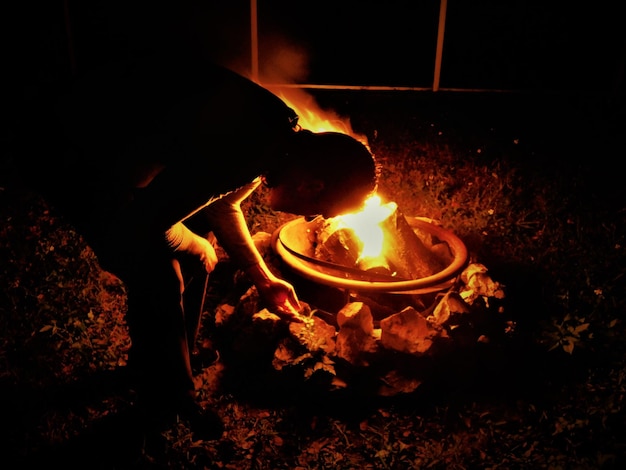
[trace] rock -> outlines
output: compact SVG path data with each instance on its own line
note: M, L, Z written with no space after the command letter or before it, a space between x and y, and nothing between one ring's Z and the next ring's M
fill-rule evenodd
M381 378L382 385L378 388L378 395L383 396L396 396L394 395L409 393L415 391L423 382L416 377L404 376L398 371L393 370L388 372L385 376Z
M435 307L432 315L427 318L439 325L445 325L451 322L449 321L455 318L455 316L466 315L470 313L470 308L459 294L455 292L447 292Z
M447 337L447 333L440 327L430 322L412 307L407 307L400 312L390 316L380 321L381 335L381 343L383 347L393 350L417 355L426 353L430 349L433 344L433 340L438 337Z
M318 317L311 317L306 319L303 323L289 323L289 332L292 338L307 351L311 353L317 353L322 352L328 354L332 354L335 349L335 337L336 331L334 326L330 325Z
M362 302L350 302L343 307L337 314L337 323L340 328L347 327L362 329L366 334L371 334L373 330L373 319L369 307Z
M336 342L336 356L346 361L355 366L369 366L368 355L375 353L377 349L377 339L374 335L365 333L362 329L348 327L340 329L337 335Z
M488 274L488 270L483 264L477 263L472 263L461 273L461 279L464 284L463 288L460 292L461 297L470 305L474 303L477 299L482 299L488 307L490 297L501 299L505 297L503 286L499 282L493 281Z
M340 329L337 334L336 343L336 355L341 358L354 365L361 366L368 366L367 355L376 352L378 346L377 339L378 339L374 333L373 318L369 307L361 302L350 302L337 313L337 322Z

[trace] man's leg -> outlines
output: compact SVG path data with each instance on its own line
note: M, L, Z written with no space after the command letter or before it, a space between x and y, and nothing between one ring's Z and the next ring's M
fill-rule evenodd
M211 411L202 409L195 400L196 395L190 361L189 342L181 291L183 287L180 266L177 261L169 259L158 261L154 258L146 264L149 268L134 276L134 281L128 285L128 310L127 319L131 340L129 364L137 372L139 401L139 406L148 424L154 426L158 429L173 424L178 416L189 422L191 429L198 438L207 440L219 438L224 430L219 416Z
M144 260L142 267L128 282L128 305L127 320L131 341L129 356L129 364L137 375L140 398L148 408L154 407L165 412L174 410L179 402L188 396L193 396L194 390L193 378L190 365L187 333L182 302L180 271L172 259L160 259L156 256L149 260Z

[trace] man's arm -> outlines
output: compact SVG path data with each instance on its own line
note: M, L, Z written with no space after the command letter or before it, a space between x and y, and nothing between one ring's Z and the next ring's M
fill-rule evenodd
M204 216L208 218L213 231L220 244L235 263L248 274L262 296L276 312L287 315L290 320L301 321L298 317L300 305L293 287L273 274L258 251L254 243L241 210L241 202L247 198L260 184L258 177L255 181L214 201L202 210Z
M173 253L186 253L197 257L203 265L207 273L211 273L218 262L217 255L213 246L209 240L194 233L181 222L178 222L169 229L165 235L167 245L171 249Z
M206 218L211 228L219 242L231 259L241 268L245 270L254 265L265 265L262 257L254 244L241 209L241 203L260 185L260 179L255 179L254 181L213 201L207 206L201 210L202 216Z

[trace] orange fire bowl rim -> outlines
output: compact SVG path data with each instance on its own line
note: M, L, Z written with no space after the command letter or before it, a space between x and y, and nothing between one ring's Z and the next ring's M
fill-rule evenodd
M286 223L277 229L272 235L271 246L286 264L291 269L306 279L326 285L352 291L407 294L424 294L442 291L451 287L468 263L468 252L464 243L452 232L436 225L426 218L418 217L406 217L409 224L413 229L419 229L447 243L453 255L453 259L450 264L440 271L432 275L418 279L393 281L371 281L347 279L325 273L307 265L305 261L291 253L283 244L279 236L281 230L287 230L295 225L305 223L305 218L299 217Z

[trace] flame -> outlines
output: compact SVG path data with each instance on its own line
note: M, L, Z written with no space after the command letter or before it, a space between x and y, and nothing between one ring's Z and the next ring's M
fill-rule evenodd
M360 211L335 217L329 221L334 228L330 232L343 228L350 228L362 243L363 247L359 255L358 262L365 260L371 261L380 260L385 265L382 254L384 243L384 234L380 223L390 216L395 210L397 206L392 202L383 205L378 195L374 194L365 201L364 208ZM272 91L297 113L299 118L298 123L302 128L315 132L340 132L351 136L359 141L371 151L366 137L354 132L348 119L343 119L333 111L324 111L315 104L312 97L301 91L291 89L277 90Z
M382 257L384 242L384 235L383 230L380 224L385 220L396 210L397 206L393 201L382 205L380 196L375 194L369 197L365 202L364 208L358 212L346 214L333 218L333 222L337 229L344 228L350 228L362 243L363 247L359 255L358 262L367 259L377 259Z
M323 110L316 104L311 96L299 90L291 89L286 89L280 90L276 89L272 91L278 96L290 107L297 113L299 127L315 132L338 132L346 134L356 139L364 145L370 150L367 138L353 131L349 119L340 117L337 113L327 110Z

